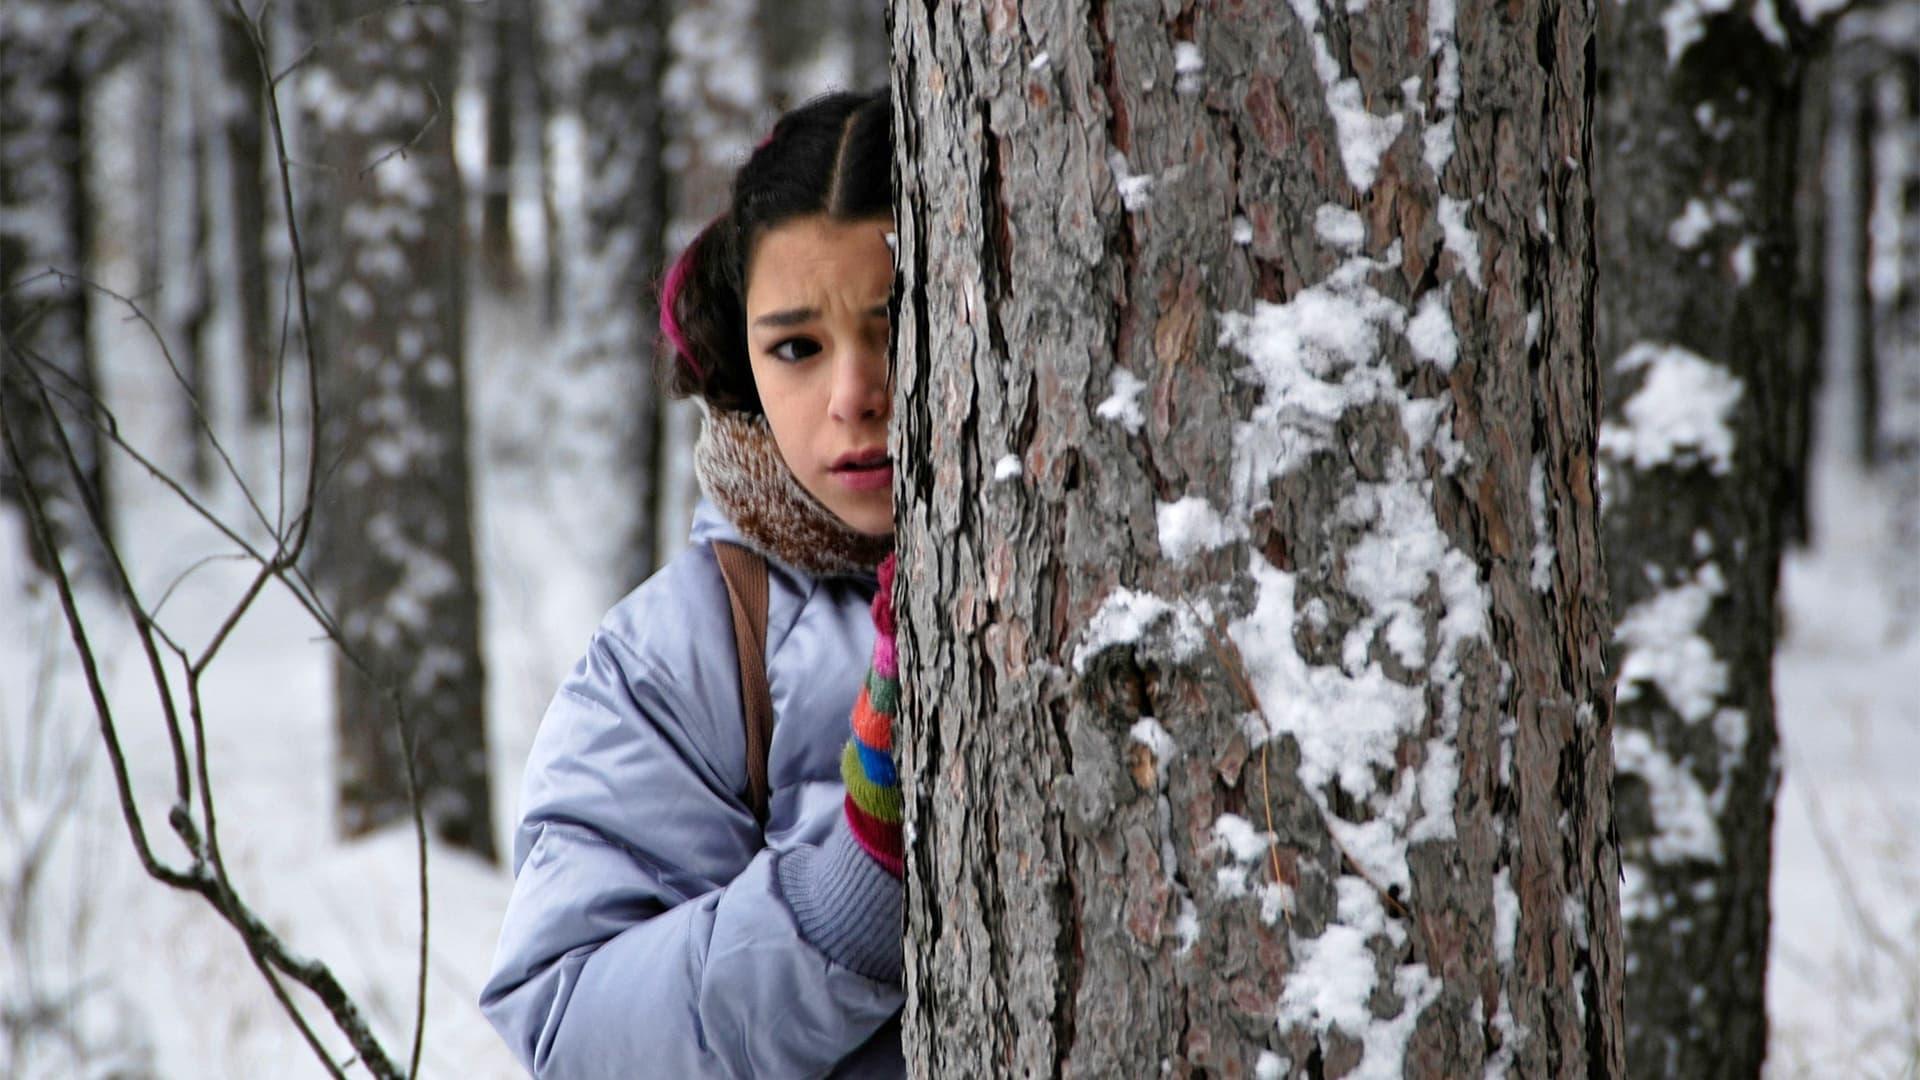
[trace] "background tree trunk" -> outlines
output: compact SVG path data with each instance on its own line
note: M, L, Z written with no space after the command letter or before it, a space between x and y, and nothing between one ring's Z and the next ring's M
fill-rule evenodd
M96 386L88 315L92 298L77 276L87 273L91 243L86 195L86 133L84 36L99 14L90 4L48 0L10 0L0 11L0 418L21 445L27 472L45 497L55 544L67 554L69 568L104 573L104 550L88 520L83 499L106 501L103 444L89 408ZM54 429L22 367L33 363L53 400L59 429ZM24 507L19 478L0 463L0 499ZM73 483L58 439L63 431L87 479L83 490ZM26 546L42 569L52 567L51 555L30 539Z
M1866 282L1870 305L1875 384L1874 459L1887 474L1892 488L1895 547L1912 555L1920 551L1920 39L1920 15L1895 5L1875 14L1868 27L1888 57L1866 90L1872 117L1871 160L1872 188ZM1920 627L1920 572L1909 558L1908 565L1889 567L1901 627Z
M273 188L266 177L266 155L260 63L245 26L227 10L216 11L219 83L217 116L226 159L226 194L219 206L230 222L232 258L224 270L232 285L241 350L242 382L246 420L264 424L272 417L276 376L276 344L270 320L272 305L267 259L267 197Z
M1592 350L1588 127L1592 12L1586 4L1256 5L1116 0L1032 5L897 4L893 11L903 304L897 334L903 715L909 858L906 1050L914 1076L1113 1075L1623 1075L1604 582L1591 484L1598 376Z
M511 219L516 140L527 96L522 89L528 75L525 62L538 56L528 50L534 44L531 0L496 0L476 16L487 43L479 51L484 60L485 138L485 171L482 180L480 246L483 263L496 282L510 285L516 275Z
M212 17L202 4L166 5L157 16L161 24L166 107L162 115L165 151L159 180L160 240L164 272L155 301L160 325L172 351L184 384L176 401L178 439L193 484L205 492L215 479L211 433L201 423L214 409L214 381L211 368L218 347L214 323L214 297L207 128L213 124L213 104L208 101L206 65L219 62L206 52L206 22Z
M1744 6L1682 20L1642 5L1601 4L1596 122L1597 350L1605 370L1601 440L1606 554L1617 622L1616 807L1624 872L1629 1072L1646 1076L1756 1076L1766 1056L1766 982L1773 804L1778 778L1772 676L1779 560L1795 520L1813 393L1812 365L1795 353L1796 221L1803 80L1808 59L1825 44L1824 33L1799 21L1793 5L1778 5L1784 24Z
M658 278L662 267L668 210L668 179L663 168L667 6L656 1L584 0L580 5L585 42L581 75L581 115L585 138L584 221L570 293L576 306L569 318L577 336L574 371L609 387L601 399L611 407L604 421L617 448L613 468L620 479L626 511L625 537L615 554L617 583L622 592L643 580L661 563L658 524L664 487L660 475L664 406L654 375Z
M671 205L666 252L672 258L714 217L726 209L732 174L745 159L769 123L767 89L760 61L765 54L757 20L758 0L689 0L675 5L669 27L669 67L666 84L667 120L666 169L671 178ZM684 546L699 493L692 466L692 447L698 432L698 411L691 401L666 402L663 395L658 514L659 559L664 561Z
M457 34L450 8L391 7L374 0L334 0L331 25L307 86L315 154L334 187L310 195L323 218L325 311L320 526L318 564L348 646L366 663L371 680L344 657L336 663L339 822L351 836L410 815L397 704L403 711L425 814L439 837L489 859L494 855L483 716L484 675L479 647L462 343L461 192L450 141Z

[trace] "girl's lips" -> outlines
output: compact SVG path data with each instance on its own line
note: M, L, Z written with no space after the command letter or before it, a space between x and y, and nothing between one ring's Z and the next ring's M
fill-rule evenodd
M867 468L849 467L833 470L832 475L844 486L852 491L865 492L891 487L892 469L890 464Z

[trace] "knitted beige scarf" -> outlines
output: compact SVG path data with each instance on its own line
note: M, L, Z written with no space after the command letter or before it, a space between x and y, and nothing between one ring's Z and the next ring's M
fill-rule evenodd
M735 526L748 546L812 576L871 575L893 545L891 536L872 537L848 526L801 486L781 456L765 416L708 407L694 451L695 472L704 493Z

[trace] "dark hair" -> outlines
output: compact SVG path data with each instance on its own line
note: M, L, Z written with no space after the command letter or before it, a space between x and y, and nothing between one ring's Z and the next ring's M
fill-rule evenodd
M761 234L792 219L821 213L840 222L891 214L891 105L886 90L867 93L834 93L817 97L782 116L734 177L729 210L704 228L668 270L660 286L660 330L673 349L663 383L674 397L700 396L712 407L752 413L763 411L751 372L744 325L747 263Z

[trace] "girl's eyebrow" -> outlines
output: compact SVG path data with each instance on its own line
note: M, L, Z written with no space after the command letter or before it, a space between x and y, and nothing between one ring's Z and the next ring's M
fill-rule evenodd
M887 302L881 302L869 308L865 315L870 318L891 318L891 313L890 304Z
M761 316L755 320L754 326L790 327L803 324L818 318L819 310L810 307L790 309L771 313Z

